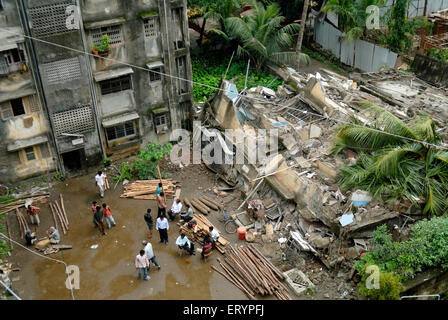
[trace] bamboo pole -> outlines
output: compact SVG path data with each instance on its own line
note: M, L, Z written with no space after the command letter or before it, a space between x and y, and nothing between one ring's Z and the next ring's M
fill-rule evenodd
M54 203L56 210L56 211L60 217L67 232L68 228L68 227L61 209L56 199L54 202Z
M21 219L20 218L20 213L18 209L16 207L16 216L18 221L21 234L21 238L25 237L24 236L24 232Z
M49 206L50 207L52 214L55 228L58 229L58 226L56 216L52 205L50 201Z
M65 219L66 223L67 221L67 226L69 226L69 223L65 208L64 203L63 197L61 193L60 196L60 201L62 209Z
M56 208L55 204L51 203L49 204L53 206L55 213L56 211L56 215L60 223L60 225L62 229L64 236L66 233L66 231L65 226L63 220L59 214L58 210L57 212L57 206Z

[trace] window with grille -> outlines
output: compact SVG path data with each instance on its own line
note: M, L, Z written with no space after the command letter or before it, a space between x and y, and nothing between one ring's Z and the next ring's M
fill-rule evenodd
M144 20L144 29L145 37L148 38L153 38L157 37L158 33L158 17L154 16L156 17L152 17L145 19Z
M95 128L94 120L91 106L88 104L77 108L66 111L55 113L52 116L53 119L54 129L56 136L60 137L62 133L68 133L72 134L90 132Z
M80 63L78 57L73 58L65 59L44 64L42 66L47 82L51 85L63 83L70 81L76 80L81 78L81 68Z
M157 68L153 68L149 71L150 83L154 82L161 81L161 74L162 70L161 67L155 67Z
M5 101L7 102L2 102L0 105L1 115L3 120L6 120L11 118L14 116L10 105L9 101Z
M101 44L103 40L103 36L106 35L110 38L110 40L109 44L112 45L119 44L123 43L123 38L121 29L121 25L116 25L112 26L102 27L97 29L93 29L91 32L92 40L93 44L97 46Z
M28 100L30 112L40 112L40 107L39 102L37 96L33 95L29 96L28 95Z
M49 36L67 33L69 32L76 31L76 29L71 29L67 28L66 22L68 15L66 14L66 10L68 6L73 5L71 1L65 1L57 4L40 6L29 9L31 26L33 35L39 37L44 36Z
M134 122L133 121L129 121L129 122L124 123L117 126L106 128L106 132L107 140L109 141L126 137L134 136L135 134Z
M188 90L188 84L186 80L187 76L186 69L186 58L187 57L184 56L176 58L176 66L177 76L178 78L176 82L177 84L177 88L178 94L182 94L187 92Z
M131 89L131 78L130 74L125 76L119 77L118 78L110 79L99 82L99 84L101 88L101 94L104 95L112 93Z
M166 114L162 114L164 115L159 115L155 116L154 122L155 120L155 124L158 128L158 126L163 126L167 125L167 119Z
M34 147L28 147L24 149L24 150L26 157L27 161L29 161L36 160L36 156L35 152Z
M172 14L174 27L174 39L175 37L174 44L174 48L177 50L185 47L184 39L183 26L183 21L182 16L183 12L183 8L176 8L172 10Z

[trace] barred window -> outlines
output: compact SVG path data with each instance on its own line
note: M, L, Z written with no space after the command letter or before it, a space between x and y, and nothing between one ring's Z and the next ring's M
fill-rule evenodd
M131 89L131 77L130 75L126 75L121 77L110 79L99 82L101 89L101 94L104 95L112 93Z
M158 33L158 17L149 17L151 18L144 19L144 29L145 37L148 38L153 38L157 37Z
M35 152L34 147L30 146L32 147L28 147L24 149L24 150L26 157L27 161L31 161L36 159L36 155Z
M186 68L186 56L183 56L176 58L176 68L178 80L177 78L176 82L177 90L179 95L182 94L187 93L188 91L187 75Z
M46 77L48 84L52 85L66 82L79 79L81 78L81 68L80 63L78 57L73 58L65 59L49 63L43 64L42 68Z
M73 5L71 1L66 1L57 4L40 6L29 9L31 25L33 35L38 37L45 36L49 36L67 33L74 31L77 29L71 29L67 28L66 22L68 15L66 14L66 10L68 6Z
M93 44L97 46L101 44L103 40L103 36L106 35L110 38L110 40L109 44L111 45L123 43L123 38L122 34L121 25L113 25L115 26L100 27L102 28L94 29L91 32L91 33Z
M117 139L131 136L135 135L134 121L130 121L113 127L107 128L106 127L106 132L107 140L109 141Z
M91 105L87 104L77 108L66 111L55 113L52 115L56 136L60 137L62 133L68 133L72 134L89 132L93 130L95 127L93 115Z
M161 74L162 70L161 67L157 67L159 68L154 68L149 71L150 81L150 82L154 82L161 81Z
M155 120L155 125L158 126L163 126L167 124L167 121L166 114L162 114L164 115L159 115L155 117L154 122Z

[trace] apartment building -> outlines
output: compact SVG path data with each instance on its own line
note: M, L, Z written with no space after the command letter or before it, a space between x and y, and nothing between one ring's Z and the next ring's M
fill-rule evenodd
M78 174L101 161L104 157L135 150L152 141L163 143L168 141L172 130L178 128L188 128L190 110L192 106L192 83L178 79L191 79L191 62L189 56L188 24L186 12L186 0L23 0L14 1L1 0L4 11L18 16L4 26L20 30L23 36L16 39L17 48L23 50L11 55L8 77L28 77L30 90L23 100L24 115L16 116L24 118L34 113L43 118L40 127L41 138L37 139L37 129L26 137L38 146L32 145L38 159L51 159L46 167L39 166L41 173L56 169L66 173ZM28 144L17 143L17 138L6 123L1 123L0 127L11 139L11 150L22 155L19 159L27 159ZM3 167L0 161L0 170L8 171L7 178L13 180L39 173L28 168L27 174L20 175L14 169ZM9 99L10 109L22 111L14 95L1 95L2 99ZM104 35L110 39L109 46L103 53L94 52L95 46L101 45ZM0 93L4 90L0 80ZM10 120L19 121L14 115ZM1 152L8 152L6 145ZM15 131L24 131L15 127Z

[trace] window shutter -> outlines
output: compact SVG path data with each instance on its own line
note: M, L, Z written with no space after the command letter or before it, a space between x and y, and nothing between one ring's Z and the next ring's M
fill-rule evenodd
M13 114L11 109L10 104L9 102L4 102L0 104L0 108L1 114L2 119L5 120L13 117Z

